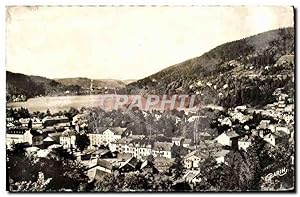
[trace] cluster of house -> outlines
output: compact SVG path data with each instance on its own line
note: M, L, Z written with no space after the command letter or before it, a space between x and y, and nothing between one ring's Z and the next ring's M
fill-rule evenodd
M27 100L27 97L26 96L22 94L23 95L12 95L11 100L13 102L22 102Z
M129 173L138 171L140 172L144 172L146 171L154 174L158 173L160 168L158 160L154 161L146 160L140 160L135 157L131 156L130 154L113 152L108 150L100 149L98 150L87 151L84 153L80 153L81 157L78 157L82 164L86 166L87 170L87 176L89 177L89 181L96 181L100 179L105 174L110 174L116 171L120 173Z
M221 125L226 126L227 125L229 129L217 136L213 137L210 133L203 131L198 133L201 139L199 143L194 143L191 139L187 139L180 137L174 137L168 141L158 141L154 136L134 135L124 128L118 127L100 127L87 134L90 144L84 152L76 151L76 137L80 129L86 127L86 119L84 114L77 114L71 122L66 116L48 116L41 120L36 118L14 120L11 118L7 118L7 127L6 142L8 149L12 144L21 143L26 143L32 146L26 149L29 153L33 153L39 157L44 157L52 151L58 148L62 148L72 150L78 160L82 162L88 169L87 173L91 181L98 179L105 173L113 173L116 169L121 173L126 173L149 170L154 173L167 170L174 160L173 147L180 147L185 171L185 175L181 178L190 183L195 183L201 180L201 174L199 170L202 162L209 157L214 158L217 163L226 163L226 159L231 149L242 149L246 151L250 147L253 142L254 136L258 136L271 145L276 146L281 140L288 139L293 140L294 134L294 108L286 104L287 100L286 96L279 93L278 100L274 109L269 105L263 111L269 110L278 111L279 106L281 116L273 115L272 117L278 120L277 122L284 121L284 123L274 123L270 120L265 119L260 121L256 129L244 124L253 118L251 114L252 109L245 106L239 106L233 109L229 109L228 113L229 117L220 117L218 120ZM236 121L244 125L245 135L236 133L233 128ZM187 121L192 122L200 117L192 116ZM151 155L153 160L148 160Z
M179 137L174 137L168 142L155 141L148 136L128 134L125 128L116 127L98 128L88 135L90 140L90 144L86 151L82 153L76 150L76 136L78 132L77 126L85 125L78 116L73 117L73 121L69 121L65 116L47 117L41 120L35 118L18 120L20 126L10 126L16 125L14 120L8 118L7 123L7 128L6 143L9 149L12 144L23 143L30 145L27 149L28 154L32 154L38 157L44 157L57 148L72 149L79 160L88 167L88 174L92 181L102 173L111 173L115 168L124 173L137 170L144 170L150 168L155 171L163 171L168 169L174 159L172 153L172 147L175 145L185 150L183 156L184 167L194 171L200 167L200 163L204 161L209 156L213 156L218 163L225 162L225 157L229 150L223 150L222 146L233 146L238 136L227 132L214 139L206 132L201 132L201 136L204 141L195 146L191 139L186 139ZM152 163L146 159L152 154L154 160Z
M274 94L277 98L277 100L273 103L267 105L262 109L258 109L252 110L258 113L262 113L262 115L270 116L278 120L283 120L287 123L285 124L294 124L294 100L293 98L289 98L287 94L283 94L280 89L277 89Z
M283 140L289 140L292 144L294 141L294 102L293 98L289 98L287 94L282 93L282 89L278 88L273 94L277 97L277 101L271 104L269 104L262 110L258 110L255 112L259 112L264 115L271 117L279 123L274 124L269 120L262 120L258 126L255 134L261 137L267 142L274 146L279 143Z
M49 116L44 117L46 118L40 119L36 117L30 118L22 118L15 120L11 117L6 117L6 144L7 148L11 148L13 144L22 143L27 144L31 146L43 147L54 144L58 141L60 136L63 133L55 131L62 131L70 127L70 122L68 118L64 116L57 116L53 117Z
M224 146L237 147L246 149L244 145L239 144L239 135L232 131L228 132L225 132L213 140L210 136L206 134L204 140L197 145L193 145L192 140L183 138L173 137L171 142L164 142L154 141L150 138L143 135L132 135L124 136L125 131L120 128L102 128L97 131L99 141L96 140L91 144L93 147L83 153L79 153L81 162L88 168L88 175L91 181L99 179L104 173L112 173L116 170L122 173L128 173L138 171L150 170L153 173L167 170L171 165L174 160L172 152L172 147L177 146L185 150L182 155L185 175L183 177L187 182L189 178L194 177L190 180L194 183L201 180L201 175L199 170L202 162L209 157L211 157L215 159L217 163L226 163L226 155L230 152L230 148L224 150ZM114 141L107 141L107 136L111 136L111 140L114 138ZM153 161L149 161L149 156L153 155ZM103 148L105 144L108 145L108 149L103 149ZM95 138L94 134L88 134L94 138ZM99 137L101 133L103 137ZM100 141L100 145L96 143Z

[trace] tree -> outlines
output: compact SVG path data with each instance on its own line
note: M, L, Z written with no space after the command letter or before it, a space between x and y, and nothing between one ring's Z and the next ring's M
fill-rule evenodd
M32 127L32 120L30 119L28 123L28 128L31 129Z
M31 181L27 181L15 182L15 184L11 178L10 181L10 187L9 191L18 192L44 192L48 184L50 183L51 179L52 178L45 178L43 173L41 172L39 172L37 181L33 182L30 180Z
M33 181L37 179L38 174L36 170L36 167L33 161L33 158L27 157L25 153L25 148L24 144L22 144L18 143L13 145L12 150L7 149L9 150L6 151L7 155L7 165L6 163L7 171L7 185L10 185L9 180L10 178L13 182L28 181Z
M173 177L174 179L175 180L176 180L182 177L184 173L184 169L183 160L181 156L179 155L178 154L175 158L175 159L172 165L170 166L169 171L169 175Z
M79 163L69 154L65 153L62 151L54 151L49 154L48 157L42 158L28 157L25 153L22 147L16 144L14 149L12 151L8 150L7 153L7 183L13 191L58 191L66 189L70 189L73 191L79 191L81 185L87 184L88 178L86 175L86 169Z
M208 190L213 187L212 185L214 181L215 177L211 176L213 171L217 168L217 164L216 160L212 157L209 157L205 159L200 167L201 177L201 182L196 185L194 189L196 191L204 191Z
M219 191L236 191L240 190L238 188L237 181L235 176L232 176L232 168L231 168L225 164L221 164L213 170L207 176L207 181L210 185L210 190Z
M65 115L70 119L74 117L75 115L79 114L79 110L73 107L71 107L67 113Z
M128 189L130 191L147 191L152 189L153 176L151 174L142 172L130 172L125 174L123 189L123 191Z
M45 177L53 178L49 184L46 189L54 191L66 190L66 189L74 191L82 190L82 185L86 185L88 181L88 177L86 175L86 168L82 164L78 162L72 154L62 149L57 149L59 150L52 151L47 157L43 158L38 158L36 165L38 166L38 170L44 173Z
M173 191L172 187L173 183L173 179L170 177L164 174L160 173L156 175L155 175L153 179L152 190L155 191L161 192L161 191L165 192L169 191Z
M90 140L88 136L84 133L85 134L78 134L76 135L76 139L75 143L77 147L78 147L81 152L87 147L90 145Z
M49 109L47 109L46 114L47 116L51 116L51 113Z
M123 191L124 179L125 178L124 174L120 174L118 171L114 171L114 172L110 174L106 174L102 176L101 177L100 179L95 182L94 183L94 188L91 190L96 191L102 191L106 192L111 191Z
M93 190L96 191L108 192L109 191L117 191L117 183L114 174L106 174L102 176L95 184L95 186Z
M270 162L261 162L262 168L262 174L259 186L261 190L290 190L294 189L295 176L294 171L294 165L293 161L294 155L294 146L286 141L282 141L282 142L274 147L266 143L262 151L264 154L261 153L259 156L263 158L260 159L267 160ZM265 180L266 176L271 173L273 173L284 168L288 171L282 176L275 176L269 180Z

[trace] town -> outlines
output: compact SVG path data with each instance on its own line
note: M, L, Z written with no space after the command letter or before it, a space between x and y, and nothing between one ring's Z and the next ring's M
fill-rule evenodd
M53 159L53 154L63 151L75 158L71 161L83 167L82 175L87 177L81 182L81 186L85 184L83 191L211 191L215 189L221 190L269 190L281 188L288 189L293 187L293 179L284 184L277 179L282 177L273 175L269 180L270 173L276 172L280 167L294 166L294 98L291 98L279 88L273 93L277 101L257 109L246 105L225 109L221 107L206 106L195 112L187 112L174 110L166 111L144 111L137 109L122 111L105 111L100 108L87 108L83 107L79 110L72 108L68 111L55 113L47 112L35 112L31 113L25 108L14 109L8 108L6 120L6 142L7 152L14 153L19 146L25 150L22 156L37 161L42 158ZM20 187L17 179L9 184L13 191ZM79 191L78 188L61 187L63 191ZM16 173L17 166L8 166L9 173ZM229 183L235 177L239 183L232 186L224 185ZM236 174L220 175L227 170L236 172ZM283 178L293 174L293 168L288 168L289 170ZM45 188L53 180L45 175L49 180L44 183ZM159 185L155 183L156 177L161 178ZM242 172L246 173L245 177L240 178ZM128 183L128 178L133 184ZM215 176L213 172L219 172ZM256 182L250 185L251 181Z

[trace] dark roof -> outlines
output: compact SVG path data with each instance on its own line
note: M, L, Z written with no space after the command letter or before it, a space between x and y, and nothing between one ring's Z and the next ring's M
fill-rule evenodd
M173 145L172 143L166 142L154 142L153 149L159 151L171 151L171 149Z
M125 161L131 158L132 156L132 154L130 153L119 153L117 156L118 160L121 161Z
M30 133L34 136L42 136L42 134L36 130L31 129Z
M134 157L131 157L131 158L127 160L124 164L119 167L119 168L123 168L124 166L128 165L135 169L139 166L140 163L139 160Z
M116 141L111 143L120 144L128 144L133 140L131 139L126 138L123 138L119 139Z
M130 164L135 167L138 165L139 161L137 158L133 157L129 159L127 163Z
M137 144L141 147L147 147L145 146L149 145L153 146L154 142L154 140L152 139L146 138L142 138L144 139L135 139L131 140L131 143L137 145Z
M53 133L50 133L47 135L53 139L53 140L58 141L59 141L59 139L62 134L62 132L57 132Z
M108 169L112 170L112 164L102 159L98 159L97 162L97 166L100 166L105 168Z
M143 162L142 163L140 167L140 169L149 168L155 167L154 166L154 164L150 161L146 160Z
M56 127L50 126L47 127L42 129L44 133L45 132L53 132L57 129L54 128Z
M153 163L151 161L145 160L145 161L141 163L139 167L141 171L142 170L151 169L152 171L152 173L158 173L158 169L156 168L155 167Z

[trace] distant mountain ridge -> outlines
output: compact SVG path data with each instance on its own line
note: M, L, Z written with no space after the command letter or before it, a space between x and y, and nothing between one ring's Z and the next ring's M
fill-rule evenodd
M67 90L75 92L80 90L80 86L73 86L75 85L67 86L63 85L51 79L45 78L46 77L35 76L31 76L19 73L15 73L8 71L6 71L6 95L8 101L12 99L13 97L17 97L19 95L23 95L27 98L29 98L42 95L55 95L62 94Z
M127 80L103 79L92 79L80 77L76 78L51 79L44 77L27 75L19 73L14 73L6 70L6 98L8 102L19 96L26 97L26 99L38 96L53 96L69 94L74 95L81 94L85 94L91 89L113 89L115 88L120 89L125 88L126 84L135 80Z
M93 88L124 88L126 84L122 80L108 79L94 79L78 77L76 78L65 78L53 79L56 81L64 85L77 85L83 88L84 89L88 89L91 87L91 83Z

